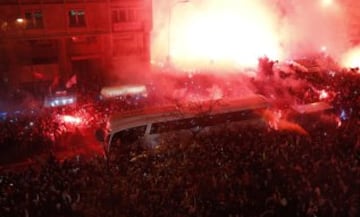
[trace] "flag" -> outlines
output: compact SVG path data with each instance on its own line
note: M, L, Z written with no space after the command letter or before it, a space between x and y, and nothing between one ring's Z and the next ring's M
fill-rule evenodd
M77 84L77 77L75 73L72 77L71 75L71 78L67 81L65 86L67 87L65 88L70 88L75 85Z

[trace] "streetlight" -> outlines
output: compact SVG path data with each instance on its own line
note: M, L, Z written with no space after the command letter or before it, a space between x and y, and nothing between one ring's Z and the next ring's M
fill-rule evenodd
M182 3L186 3L191 2L188 0L177 0L176 2L172 2L169 4L168 11L168 43L168 48L166 60L166 65L170 67L171 65L171 32L171 26L172 10L177 4Z

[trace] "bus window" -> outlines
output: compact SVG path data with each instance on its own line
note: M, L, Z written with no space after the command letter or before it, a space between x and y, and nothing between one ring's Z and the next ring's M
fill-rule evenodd
M246 110L244 111L231 112L227 113L214 115L212 117L212 123L209 124L211 125L221 123L236 122L248 120L253 119L258 117L253 111L249 110Z
M175 120L174 121L158 122L151 125L150 134L158 134L172 131L176 131L186 129L192 129L198 127L205 127L219 125L227 123L234 122L243 121L253 119L257 117L255 113L249 110L245 111L241 111L233 112L211 115L207 115L191 118Z
M123 144L131 144L135 142L145 135L146 125L143 126L140 126L122 130L114 135L112 143L113 143L118 140L120 140L120 143Z
M197 126L197 123L196 118L190 118L186 119L183 119L171 121L162 122L158 122L151 125L150 135L151 134L157 134L174 131L193 128Z

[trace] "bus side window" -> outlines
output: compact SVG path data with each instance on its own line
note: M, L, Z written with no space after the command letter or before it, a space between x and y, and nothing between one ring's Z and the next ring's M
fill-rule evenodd
M151 126L150 134L157 134L174 131L180 130L189 129L193 128L197 126L196 119L194 118L190 118L186 119L183 119L170 121L153 123Z
M215 121L213 122L220 123L218 122L227 123L232 122L243 121L252 119L256 118L256 115L253 111L249 110L243 110L245 111L240 111L232 112L221 114L215 115L214 119Z
M115 135L113 141L120 140L120 143L123 144L131 144L135 142L145 135L146 125L142 126L140 126L127 129L123 130L116 134Z
M151 126L149 134L159 134L167 132L188 129L193 129L199 127L206 127L213 126L230 123L234 122L247 120L256 118L256 114L250 110L246 110L244 111L239 111L223 113L210 115L199 116L197 117L181 119L170 121L159 122L151 124Z

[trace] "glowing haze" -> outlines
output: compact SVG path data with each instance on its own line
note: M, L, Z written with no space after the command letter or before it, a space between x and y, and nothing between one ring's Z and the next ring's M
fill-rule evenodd
M360 68L360 46L352 49L345 53L342 58L342 66L347 67L351 67L355 68L356 67Z
M226 1L209 1L209 3L198 8L197 12L184 16L178 17L174 22L178 24L171 35L173 43L170 48L170 55L174 61L183 64L194 64L193 60L197 60L197 63L204 64L216 64L214 65L232 64L251 65L256 64L258 57L265 55L274 58L280 58L279 39L272 28L276 24L274 19L267 19L271 14L269 10L264 6L257 3L257 1L248 1L228 0Z
M259 57L266 56L272 59L277 60L302 56L314 52L326 50L329 54L338 58L340 53L344 52L347 47L346 28L343 24L344 20L342 9L335 1L309 0L193 0L186 1L181 0L154 0L154 26L152 44L152 63L164 62L167 56L171 56L171 61L175 66L185 69L193 68L240 67L256 66Z

